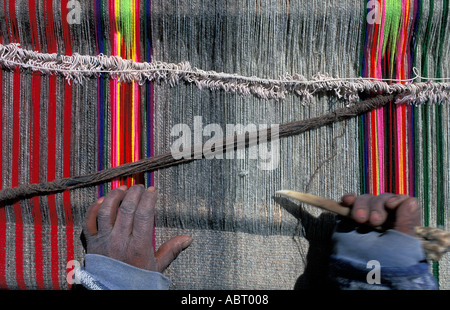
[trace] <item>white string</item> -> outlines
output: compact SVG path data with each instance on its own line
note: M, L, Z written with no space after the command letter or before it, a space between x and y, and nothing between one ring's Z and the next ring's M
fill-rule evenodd
M358 77L354 78L331 78L326 74L316 74L310 81L297 74L292 76L287 74L279 79L268 79L211 71L204 71L196 68L192 68L188 62L177 64L160 62L156 61L151 63L126 60L118 56L106 56L102 54L94 56L74 54L73 56L62 56L58 54L49 54L21 49L19 44L13 43L5 46L0 44L0 64L8 68L18 67L44 73L59 73L65 76L68 81L82 82L86 77L99 76L103 74L109 74L111 78L116 78L120 81L130 81L134 80L141 84L147 81L164 81L174 86L181 80L191 83L195 83L199 88L220 89L245 95L252 94L264 99L284 99L287 92L292 92L303 97L305 102L310 102L315 92L333 90L338 97L354 102L359 101L359 92L369 92L400 93L396 103L410 102L421 103L429 101L436 103L449 101L450 84L443 82L433 82L439 80L450 80L450 78L440 78L422 77L416 67L412 68L415 77L408 79L383 79ZM428 81L426 82L414 82L419 79ZM393 85L385 82L395 82Z
M332 78L314 81L298 81L278 79L268 79L243 76L234 74L218 73L207 73L207 75L224 79L237 79L250 82L255 82L268 84L272 83L301 84L310 84L326 82L353 81L352 80L374 81L387 82L412 82L418 79L431 80L450 80L450 78L435 78L420 76L418 68L414 67L412 69L414 77L407 79L367 78L362 77L348 78ZM61 73L77 73L100 74L129 73L158 72L163 72L161 71L187 74L198 74L198 71L163 68L159 69L154 68L138 70L131 69L119 70L114 70L66 69L52 68L16 62L8 59L1 58L0 61L5 64L13 65L35 71L48 70Z

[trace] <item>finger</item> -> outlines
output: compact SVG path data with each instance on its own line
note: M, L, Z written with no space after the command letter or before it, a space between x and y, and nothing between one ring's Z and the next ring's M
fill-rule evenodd
M409 198L409 196L403 195L394 195L386 201L385 205L387 208L392 210L398 207L405 201Z
M383 193L383 194L376 196L373 197L370 202L369 209L369 223L373 226L378 226L382 224L386 221L388 214L385 208L385 203L392 197L396 195L389 193Z
M354 203L357 196L353 193L346 193L348 194L344 194L341 199L341 205L347 207L351 207Z
M154 225L155 212L155 208L157 200L157 190L153 187L149 187L143 194L140 202L134 215L133 231L132 233L134 237L143 239L152 242L153 229Z
M104 198L105 197L101 197L92 205L87 209L85 217L85 221L83 223L83 230L85 234L86 235L93 236L97 234L98 233L97 222L97 214L102 202L103 202Z
M129 236L132 232L134 215L140 201L143 193L145 190L144 186L140 185L134 185L128 189L122 201L118 210L112 233L117 234L121 236Z
M98 233L102 234L104 233L108 233L112 230L115 220L118 206L119 206L122 200L125 196L127 188L127 186L123 185L113 190L106 195L98 211L97 216L98 229Z
M421 218L421 214L420 209L418 203L416 199L411 197L407 197L398 207L396 211L396 220L394 225L394 229L403 233L413 236L415 236L415 232L414 228L420 225Z
M171 262L175 260L178 255L192 243L192 238L188 236L184 235L180 235L173 238L161 245L161 246L155 254L156 262L156 267L158 272L163 272L171 263Z
M373 195L369 194L364 194L366 195L361 195L357 197L356 198L353 205L351 213L351 217L358 223L364 223L368 220L369 216L369 205L371 198L372 200Z

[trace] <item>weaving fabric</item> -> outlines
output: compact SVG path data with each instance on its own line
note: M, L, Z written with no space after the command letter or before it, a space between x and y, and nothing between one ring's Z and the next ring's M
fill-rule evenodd
M2 152L2 187L14 187L21 183L37 183L47 180L81 174L139 159L143 156L151 156L152 148L146 148L151 128L151 107L152 90L150 84L140 87L134 82L124 83L100 77L78 85L69 84L62 76L46 76L36 72L30 75L26 72L2 70L2 109L2 149L12 152ZM11 206L2 207L1 253L0 284L3 288L37 289L57 289L70 287L66 279L68 262L75 260L82 262L83 249L80 242L80 227L84 211L92 199L99 195L103 196L107 187L143 182L144 174L130 178L117 180L107 185L74 193L65 193L16 202ZM82 7L82 23L75 26L67 21L71 11L70 1L1 1L2 43L15 42L30 50L71 56L74 51L81 54L94 55L105 53L135 60L151 60L149 38L140 39L142 27L142 37L149 36L145 18L143 24L137 23L141 12L146 16L150 1L98 1L87 3Z
M337 200L345 192L380 194L387 191L417 196L424 209L423 225L449 228L449 125L448 108L441 96L426 97L403 104L395 102L359 117L280 140L280 161L277 169L265 171L258 168L264 158L252 159L246 149L244 159L205 159L117 180L96 186L4 203L0 209L0 287L10 289L68 289L67 272L71 270L70 261L83 261L84 251L80 238L85 209L98 198L119 185L141 183L158 187L160 194L155 235L157 245L177 233L192 235L195 241L166 271L174 289L290 289L310 285L323 286L324 264L328 249L333 217L306 206L301 207L273 197L277 190L285 188L313 193ZM84 1L54 0L1 0L0 5L0 42L4 47L16 42L25 51L33 51L54 57L55 65L71 56L115 56L138 63L161 64L189 64L188 70L195 68L271 80L297 73L311 78L319 73L332 77L398 79L386 83L394 87L416 76L414 67L421 73L416 82L441 83L450 76L449 0L305 1L258 0L231 1L101 0ZM246 96L217 87L205 88L181 78L172 83L157 83L148 79L121 80L116 75L98 74L77 81L57 72L53 74L0 63L0 95L1 99L0 140L2 155L0 162L0 189L91 173L168 152L174 140L170 130L179 123L194 129L194 118L201 115L203 124L279 124L320 116L370 96L364 92L339 98L334 91L309 92L306 103L301 96L284 94L275 100L262 96ZM433 273L443 289L449 289L449 254L433 264ZM380 9L380 22L369 22L374 1Z

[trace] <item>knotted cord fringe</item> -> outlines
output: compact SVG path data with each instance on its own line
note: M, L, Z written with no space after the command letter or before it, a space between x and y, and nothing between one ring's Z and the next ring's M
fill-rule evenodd
M312 103L313 94L330 91L340 98L346 100L349 104L359 102L361 92L367 95L386 94L396 94L396 104L409 103L413 104L434 103L450 102L450 83L431 81L433 79L421 77L415 68L415 77L407 80L380 80L365 78L333 78L326 74L315 74L310 81L300 74L291 75L286 74L278 79L266 79L255 77L248 77L235 74L221 73L213 71L205 71L191 66L189 62L184 62L177 64L158 61L149 62L138 62L124 59L118 56L108 56L101 54L97 56L82 55L75 53L71 56L43 53L22 49L19 44L13 43L6 45L0 45L0 66L11 69L21 68L40 72L44 74L62 74L69 82L73 81L81 83L87 78L98 77L106 73L110 78L125 82L135 81L141 85L148 81L168 83L172 87L177 85L181 81L194 84L200 89L220 90L245 96L252 95L264 99L284 99L288 93L300 96L305 104ZM427 79L429 82L413 82L418 79ZM392 82L406 82L405 84L399 83L387 83ZM439 80L449 80L445 78Z

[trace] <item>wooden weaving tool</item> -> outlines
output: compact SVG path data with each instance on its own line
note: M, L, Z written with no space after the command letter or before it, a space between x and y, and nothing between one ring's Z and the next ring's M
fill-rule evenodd
M428 259L438 261L446 252L450 251L450 232L445 231L445 230L433 227L425 227L415 226L416 237L421 241ZM303 193L287 190L282 190L275 192L279 195L294 199L325 210L349 218L351 209L341 205L336 201L311 194Z

